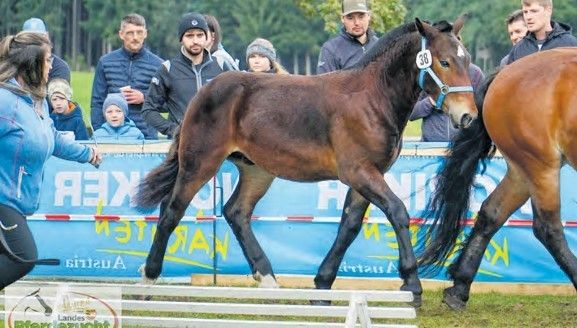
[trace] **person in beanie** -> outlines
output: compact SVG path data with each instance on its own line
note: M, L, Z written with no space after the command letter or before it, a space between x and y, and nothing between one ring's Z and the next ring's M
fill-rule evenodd
M99 142L106 141L144 140L144 135L128 117L128 104L123 95L119 93L114 93L107 96L103 104L103 114L106 120L106 122L98 129L94 131L93 138Z
M278 63L275 48L271 42L262 38L257 38L246 48L246 60L249 72L260 72L282 74L288 74L288 72Z
M179 21L177 32L177 36L181 46L179 54L173 58L162 63L152 79L142 110L142 114L146 121L161 133L172 139L183 118L189 102L202 86L224 71L228 68L221 68L205 48L207 44L209 32L209 27L203 15L199 13L187 13ZM168 112L168 120L162 116L161 112Z
M72 93L72 89L66 80L58 78L49 82L47 91L49 100L53 110L50 116L54 122L54 126L57 131L66 131L70 132L70 135L73 135L75 140L88 140L88 134L86 126L83 120L82 111L78 104L71 101Z
M317 67L317 74L320 74L351 67L376 43L378 39L372 29L369 28L371 16L367 0L342 0L342 4L341 21L343 25L338 36L331 39L324 43L320 51Z

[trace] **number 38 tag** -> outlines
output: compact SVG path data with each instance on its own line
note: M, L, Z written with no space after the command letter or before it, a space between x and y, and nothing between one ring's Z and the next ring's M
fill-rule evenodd
M432 57L431 52L427 49L419 52L416 57L416 63L419 69L425 69L431 66L432 64Z

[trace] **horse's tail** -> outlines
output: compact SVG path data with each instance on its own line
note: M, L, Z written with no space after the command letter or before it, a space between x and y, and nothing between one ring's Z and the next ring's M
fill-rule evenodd
M164 161L157 167L148 173L144 179L139 184L137 193L134 197L135 202L138 209L145 212L154 208L167 196L170 194L175 184L178 172L179 163L178 156L178 152L180 136L180 129L175 134L168 153Z
M449 152L437 174L436 188L431 196L424 218L435 218L423 237L419 239L418 249L422 250L419 256L419 264L423 272L436 273L442 268L450 255L463 228L464 219L468 211L471 188L480 163L482 173L486 167L485 161L493 156L496 150L485 127L482 116L482 112L485 94L498 72L496 72L485 79L475 94L475 100L479 113L478 118L472 122L468 128L460 130L449 145Z

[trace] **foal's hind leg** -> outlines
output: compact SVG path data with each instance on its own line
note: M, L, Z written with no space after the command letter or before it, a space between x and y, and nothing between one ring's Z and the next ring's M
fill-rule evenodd
M270 261L262 249L251 228L251 217L256 204L267 191L275 177L257 166L244 163L235 163L239 169L239 181L232 195L224 207L224 215L242 249L243 252L251 269L254 279L260 282L260 287L277 287L276 279L274 275Z
M177 226L184 215L186 209L197 192L210 178L216 174L220 165L224 159L225 155L210 154L204 153L202 155L195 153L196 158L192 158L180 159L181 163L175 185L167 202L161 205L162 209L153 242L147 258L144 270L144 280L154 280L159 276L162 270L163 259L165 254L170 235Z
M317 289L330 289L336 278L338 269L347 250L359 233L362 225L362 220L368 206L369 202L355 190L350 188L347 193L341 218L336 239L323 261L314 280Z
M577 289L577 259L568 246L560 216L560 204L559 173L560 167L539 171L534 173L531 177L532 186L531 189L531 196L534 216L533 223L533 231L538 240L543 244Z
M347 193L336 239L323 261L314 280L317 289L330 289L336 278L338 269L347 250L359 233L362 226L363 216L367 209L369 202L354 189L350 188ZM329 305L329 301L317 301L312 303L318 305Z
M409 215L403 203L392 191L384 180L382 173L375 168L365 168L354 167L343 174L342 180L357 191L364 197L383 211L394 229L399 249L399 273L403 283L401 290L411 291L414 296L414 306L421 306L422 286L417 274L417 264L415 255L412 248L409 230Z
M450 307L456 310L464 308L469 298L470 287L481 263L483 255L492 237L502 226L513 212L522 206L522 205L529 197L528 188L525 182L525 178L521 176L518 170L510 165L506 175L496 188L483 203L479 212L473 228L457 260L450 266L448 271L451 279L454 281L454 285L444 291L444 297L443 301Z

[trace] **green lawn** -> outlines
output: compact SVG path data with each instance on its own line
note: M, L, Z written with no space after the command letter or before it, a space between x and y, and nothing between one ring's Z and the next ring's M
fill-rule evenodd
M79 104L83 111L84 119L88 127L90 124L90 105L92 85L94 73L92 72L85 72L75 71L71 73L73 93L73 100ZM419 137L421 134L420 130L421 120L409 122L405 130L404 136L415 137Z

